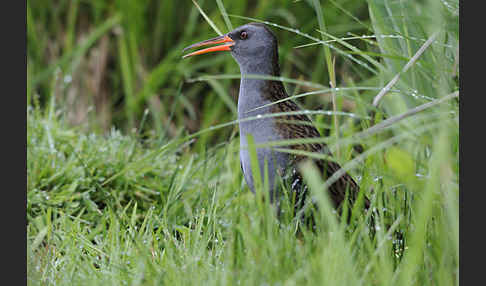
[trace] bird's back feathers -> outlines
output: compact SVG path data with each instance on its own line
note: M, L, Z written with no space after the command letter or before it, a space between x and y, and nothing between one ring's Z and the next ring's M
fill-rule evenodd
M315 138L321 137L319 133L307 115L303 114L288 114L275 117L275 131L281 134L284 139ZM344 173L338 180L329 186L328 190L331 200L336 208L341 206L348 190L349 203L353 204L356 199L360 188L354 180L348 173ZM281 101L273 105L271 112L276 113L302 111L292 100L279 101L288 97L282 82L278 81L267 81L262 92L270 100L274 102ZM294 155L292 162L291 178L289 184L293 190L302 192L300 200L304 200L307 192L303 182L303 178L299 171L295 169L300 162L309 158L303 155ZM288 146L290 149L319 153L323 153L330 156L332 155L326 144L322 143L301 143ZM339 164L330 160L326 160L312 159L325 179L331 176L341 168ZM369 201L365 196L365 208L369 208Z

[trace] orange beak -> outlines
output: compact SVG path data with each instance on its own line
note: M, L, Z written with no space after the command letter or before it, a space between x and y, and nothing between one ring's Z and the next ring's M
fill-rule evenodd
M189 57L191 56L203 54L211 52L220 51L231 51L230 47L234 45L235 43L231 38L226 35L223 35L218 37L200 42L189 46L183 49L183 51L185 51L192 48L209 45L214 44L216 44L227 43L225 44L211 47L196 51L183 56L183 58Z

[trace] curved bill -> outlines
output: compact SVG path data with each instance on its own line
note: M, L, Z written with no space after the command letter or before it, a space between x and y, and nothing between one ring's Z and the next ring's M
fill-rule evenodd
M214 38L197 43L196 43L187 47L182 50L184 51L197 47L215 44L219 44L224 43L226 44L211 47L196 51L183 56L182 58L190 57L190 56L203 54L211 52L220 51L231 51L230 47L234 45L235 43L229 36L225 35Z

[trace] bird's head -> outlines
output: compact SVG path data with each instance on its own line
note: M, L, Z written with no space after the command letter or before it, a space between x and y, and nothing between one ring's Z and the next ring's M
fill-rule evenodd
M228 33L218 37L200 42L187 47L183 51L193 48L217 44L221 44L192 52L183 56L183 58L218 51L230 51L232 56L238 63L242 72L249 73L267 73L276 74L275 67L278 71L278 63L277 40L272 31L263 24L257 23L250 23L239 27Z

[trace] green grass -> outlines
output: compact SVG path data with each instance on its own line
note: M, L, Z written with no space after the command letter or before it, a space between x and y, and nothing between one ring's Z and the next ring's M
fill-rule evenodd
M329 144L338 163L355 178L371 200L376 228L370 231L368 217L355 210L348 226L339 220L329 206L323 190L335 177L324 182L311 164L300 166L320 207L316 214L318 226L315 232L300 226L289 210L289 197L282 202L284 215L278 220L263 190L267 181L258 182L257 195L251 193L243 181L239 160L239 143L235 112L239 70L229 55L221 54L181 60L183 46L217 35L191 1L95 1L27 1L27 10L27 246L28 285L455 285L459 285L459 146L458 1L255 1L197 1L200 8L222 33L249 21L267 21L279 38L282 79L290 95L302 106L318 111L309 113L324 136L317 140Z

